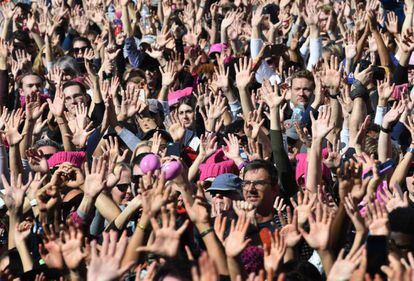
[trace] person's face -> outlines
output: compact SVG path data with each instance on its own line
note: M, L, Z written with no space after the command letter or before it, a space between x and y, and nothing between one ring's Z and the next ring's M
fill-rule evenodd
M56 147L50 146L43 146L38 148L38 151L43 153L45 158L48 159L54 154L58 152L58 149Z
M138 116L137 119L139 125L142 131L145 133L153 129L157 129L157 125L155 119L148 115L146 116Z
M217 213L221 213L230 210L232 206L232 201L235 200L239 199L234 192L224 191L211 191L210 193L212 206L213 204Z
M72 49L74 57L77 58L83 58L85 52L88 48L88 44L87 46L86 42L80 41L75 41L73 45L73 49Z
M261 169L247 171L244 176L244 181L243 194L244 200L250 203L258 209L267 209L272 208L273 203L275 198L277 194L277 187L272 187L270 181L270 176L266 170L259 168Z
M64 90L65 107L70 113L75 114L76 112L76 107L78 104L82 104L82 103L86 105L86 97L81 88L77 85L73 85L66 88Z
M10 280L9 278L13 277L11 276L8 268L10 264L10 258L8 256L4 258L0 261L0 277L3 278L5 279L3 280Z
M182 125L186 128L191 128L194 124L194 111L192 107L186 104L183 104L179 106L178 111L179 120Z
M130 170L125 168L123 168L121 172L120 180L119 181L115 187L111 190L112 197L117 204L120 205L126 205L133 197L131 187L131 177L132 175Z
M305 78L296 78L292 80L291 95L291 100L292 102L295 106L302 105L306 106L309 102L313 90L312 85L313 87L313 82Z
M145 76L147 83L147 84L151 84L155 82L157 78L157 73L156 71L152 71L146 70L145 72Z
M40 94L42 91L43 87L43 83L40 77L39 77L35 75L26 75L22 80L22 87L20 90L20 95L27 96L31 94Z

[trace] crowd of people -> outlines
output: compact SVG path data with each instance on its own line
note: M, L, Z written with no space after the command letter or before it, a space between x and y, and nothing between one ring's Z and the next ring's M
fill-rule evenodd
M414 0L5 0L1 0L0 9L0 280L197 280L204 281L227 280L304 280L354 281L377 280L405 281L414 280L414 57Z

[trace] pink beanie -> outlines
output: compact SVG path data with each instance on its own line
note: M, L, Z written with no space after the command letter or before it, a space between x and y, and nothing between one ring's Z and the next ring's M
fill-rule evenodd
M222 43L218 43L211 45L211 46L209 50L209 54L207 55L211 55L213 53L221 53L221 51L226 49L227 47L227 45Z
M177 104L181 99L186 97L191 96L193 88L192 87L188 87L181 90L177 90L168 94L168 105L171 106Z
M207 159L205 163L201 164L199 168L200 170L200 181L203 181L208 178L215 177L222 174L227 173L232 173L238 175L239 171L233 160L230 159L225 156L223 150L219 149L211 156Z
M86 159L86 153L82 151L62 151L54 154L47 160L49 168L51 168L61 164L67 162L71 163L74 167L81 168L83 163Z
M296 180L298 184L300 184L299 180L302 178L304 179L304 183L306 184L307 166L308 165L307 158L307 153L300 153L296 155L297 164L296 167ZM322 176L324 180L330 180L331 176L329 168L324 164L322 164ZM322 150L322 155L324 159L328 156L328 151L326 148Z

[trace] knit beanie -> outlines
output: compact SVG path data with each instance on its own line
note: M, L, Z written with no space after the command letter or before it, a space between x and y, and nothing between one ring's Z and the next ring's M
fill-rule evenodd
M239 171L233 160L230 159L225 156L223 150L219 149L211 156L207 159L205 163L201 164L199 168L200 170L200 181L203 181L208 178L214 178L221 174L228 173L232 173L238 175Z
M78 168L81 168L83 163L86 159L86 153L82 151L63 151L53 154L48 160L48 164L49 168L51 168L66 162L70 163L74 166Z

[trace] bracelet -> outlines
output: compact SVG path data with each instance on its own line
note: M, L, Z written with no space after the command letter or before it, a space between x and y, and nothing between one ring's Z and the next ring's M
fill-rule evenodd
M387 129L382 126L380 128L381 131L388 134L392 132L392 129Z
M203 238L210 233L214 231L214 228L211 227L206 230L200 233L200 237Z
M139 223L137 225L138 229L139 228L143 231L147 230L145 229L147 228Z
M37 200L36 199L32 199L30 202L30 204L32 207L37 206Z

